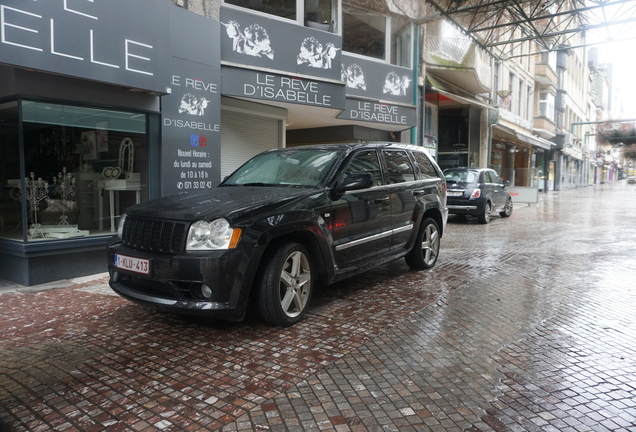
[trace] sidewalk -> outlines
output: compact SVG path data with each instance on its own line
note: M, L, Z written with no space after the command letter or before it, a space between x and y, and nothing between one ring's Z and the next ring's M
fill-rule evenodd
M29 286L22 285L6 280L0 279L0 295L4 293L19 292L30 292L41 291L58 288L70 287L72 288L78 285L84 285L91 282L108 278L108 272L101 273L70 279L65 279L44 284Z

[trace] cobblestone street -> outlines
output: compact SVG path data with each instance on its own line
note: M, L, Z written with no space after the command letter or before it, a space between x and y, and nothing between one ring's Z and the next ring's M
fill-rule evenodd
M540 195L539 204L517 204L511 218L494 217L488 225L450 217L437 266L427 272L413 272L400 260L316 292L306 319L292 328L271 328L252 318L242 323L222 323L174 316L145 309L114 294L108 287L106 275L27 288L0 284L0 430L13 431L466 431L636 431L636 186L624 182Z

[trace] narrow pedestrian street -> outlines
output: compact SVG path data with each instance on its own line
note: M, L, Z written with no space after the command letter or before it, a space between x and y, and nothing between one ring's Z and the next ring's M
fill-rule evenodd
M401 259L358 277L326 288L314 295L309 313L302 322L292 328L271 328L252 318L240 323L222 323L175 316L145 309L111 293L105 276L32 287L0 286L0 430L13 431L465 431L636 431L636 186L621 182L539 195L539 204L517 204L511 218L493 217L488 225L450 217L437 267L425 272L412 272Z

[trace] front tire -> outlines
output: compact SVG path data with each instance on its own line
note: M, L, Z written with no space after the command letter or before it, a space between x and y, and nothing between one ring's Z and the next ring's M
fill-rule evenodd
M441 234L437 222L431 218L425 218L422 222L414 246L405 257L406 264L413 269L418 270L428 269L434 266L438 258L440 247Z
M506 202L505 206L502 212L500 212L500 216L503 217L510 217L513 211L513 204L511 198L508 198Z
M492 208L490 202L486 202L485 206L484 207L484 211L480 214L478 215L478 219L479 223L483 224L487 224L490 220L492 211Z
M313 264L309 254L304 246L296 242L289 242L281 245L268 260L264 268L259 289L259 306L261 315L266 322L272 325L287 327L296 323L302 319L308 309L313 287Z

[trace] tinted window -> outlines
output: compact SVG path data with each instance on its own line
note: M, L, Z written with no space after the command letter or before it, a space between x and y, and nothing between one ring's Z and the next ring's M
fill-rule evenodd
M396 183L406 182L415 180L415 175L413 167L409 158L405 151L385 151L383 153L389 179L389 183L393 184Z
M437 178L438 174L431 162L426 155L422 152L414 151L413 154L414 157L423 179L430 178Z
M444 174L447 181L451 181L459 183L474 183L478 182L479 178L479 173L474 171L456 170L448 170L444 172Z
M494 183L498 184L502 183L502 182L499 176L496 172L492 171L491 173L490 171L491 182Z
M373 174L374 184L376 186L382 184L382 179L381 170L377 154L375 150L368 150L355 153L344 172L342 177L344 181L349 175L356 173L367 172Z

